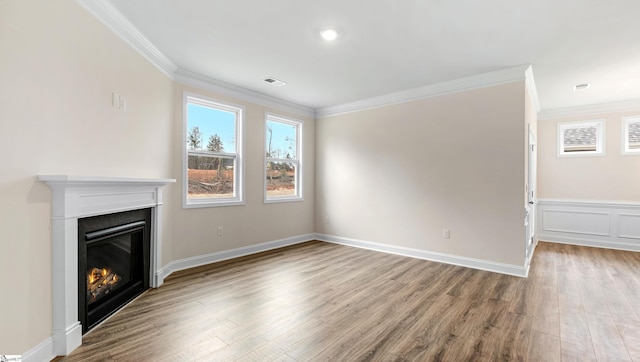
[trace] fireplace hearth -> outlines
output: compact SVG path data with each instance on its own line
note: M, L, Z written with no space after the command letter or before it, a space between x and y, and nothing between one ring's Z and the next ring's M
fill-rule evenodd
M151 209L144 209L78 219L78 313L84 334L107 317L122 307L149 287L149 256Z

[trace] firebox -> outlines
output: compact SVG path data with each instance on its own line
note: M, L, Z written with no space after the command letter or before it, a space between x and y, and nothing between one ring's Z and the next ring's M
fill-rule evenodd
M101 215L78 219L78 313L84 334L144 291L149 288L150 237L151 209L142 209L105 215Z

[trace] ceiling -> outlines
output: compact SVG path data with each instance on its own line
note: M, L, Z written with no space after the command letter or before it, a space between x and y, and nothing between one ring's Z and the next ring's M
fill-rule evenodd
M502 0L334 0L314 1L288 0L109 0L111 5L178 69L317 110L406 90L531 63L542 111L589 106L600 104L640 101L640 0L546 0L524 1ZM333 26L340 35L335 41L327 42L319 36L320 30ZM277 87L264 81L268 76L287 82L287 86ZM573 85L591 82L588 90L574 91Z

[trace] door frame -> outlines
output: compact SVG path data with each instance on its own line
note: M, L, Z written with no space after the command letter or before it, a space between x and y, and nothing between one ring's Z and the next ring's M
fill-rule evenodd
M527 268L531 258L537 241L535 237L536 216L537 178L537 161L536 136L532 129L530 123L528 126L528 175L526 189L525 220L525 241Z

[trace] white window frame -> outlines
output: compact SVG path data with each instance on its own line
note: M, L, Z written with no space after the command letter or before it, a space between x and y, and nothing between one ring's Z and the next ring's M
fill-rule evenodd
M244 205L244 162L243 158L244 148L243 142L244 138L243 123L244 108L241 106L218 100L208 97L187 92L183 92L183 135L182 139L183 161L182 169L183 173L182 181L183 185L182 192L183 204L183 208L194 208L211 207ZM188 104L193 104L216 109L223 111L235 113L236 117L235 132L235 143L236 153L218 152L214 152L202 150L188 150L187 140L188 134ZM234 170L234 193L233 197L221 198L208 197L204 198L188 198L188 155L194 155L234 159L235 163Z
M635 123L640 123L640 115L636 116L626 117L622 118L621 127L622 141L621 139L622 154L627 155L640 155L640 149L629 149L629 130L630 124Z
M602 156L606 155L605 150L605 134L606 123L605 119L594 120L571 122L562 122L557 124L557 157L574 157L597 156ZM596 137L596 151L578 151L566 152L564 149L564 131L567 129L593 127L595 126L597 130Z
M303 201L303 173L302 148L303 122L271 113L265 113L265 118L263 139L265 143L263 150L264 160L263 165L264 175L263 179L264 183L264 203L271 203L288 202ZM268 150L267 149L268 125L269 121L282 123L296 127L296 159L284 159L267 157ZM267 191L267 162L280 162L295 163L295 194L292 196L268 196Z

